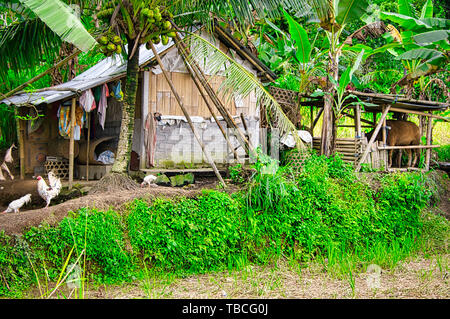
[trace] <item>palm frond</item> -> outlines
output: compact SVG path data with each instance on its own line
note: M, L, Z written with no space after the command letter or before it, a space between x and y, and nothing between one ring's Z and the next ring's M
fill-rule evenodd
M35 18L33 19L23 19L4 28L0 28L0 77L5 81L9 81L8 73L12 72L17 75L28 69L32 69L46 61L52 61L57 57L61 44L60 38L44 23L39 19ZM7 88L9 83L5 83Z
M296 137L298 147L303 148L305 147L296 133L297 130L295 126L286 115L276 100L253 74L246 69L213 44L199 35L192 33L188 33L190 34L183 39L191 49L191 53L190 57L196 61L213 76L222 74L225 78L218 90L229 104L233 98L243 98L247 97L252 93L254 93L259 103L272 112L281 134L293 132L292 136Z
M52 30L61 37L62 40L73 44L83 52L87 52L95 46L97 42L88 32L69 6L58 0L20 0L23 5L24 5L32 11Z

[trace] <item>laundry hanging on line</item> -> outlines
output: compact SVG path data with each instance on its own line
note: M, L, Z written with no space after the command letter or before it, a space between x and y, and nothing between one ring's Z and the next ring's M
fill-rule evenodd
M106 110L108 106L107 103L107 97L109 97L110 96L108 86L107 84L104 84L101 89L101 95L99 101L98 108L97 113L98 111L99 122L102 128L103 130L106 118Z
M71 130L70 131L71 113L71 106L67 106L61 105L58 110L57 115L58 119L58 126L60 135L65 138L70 138ZM75 107L75 117L74 136L74 140L80 140L81 136L81 129L86 119L86 113L82 107Z
M91 89L87 89L89 90L84 91L82 95L80 96L79 101L81 107L87 112L89 112L95 109L96 107L96 102L94 96L94 95Z

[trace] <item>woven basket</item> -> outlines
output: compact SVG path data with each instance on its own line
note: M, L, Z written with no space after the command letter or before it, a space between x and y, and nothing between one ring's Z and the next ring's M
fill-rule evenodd
M284 164L289 165L293 168L294 172L300 172L306 159L310 158L310 153L307 149L303 150L299 150L295 148L285 152L283 160Z
M47 160L44 165L47 174L51 171L52 171L61 179L65 179L68 177L69 171L69 164L67 160Z

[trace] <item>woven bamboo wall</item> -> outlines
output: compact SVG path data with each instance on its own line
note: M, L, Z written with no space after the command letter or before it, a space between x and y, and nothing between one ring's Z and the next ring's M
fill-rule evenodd
M150 72L149 95L149 112L158 112L164 115L171 115L184 116L163 74L156 75ZM170 72L170 77L187 110L191 116L198 116L210 118L211 114L204 100L192 79L190 75L186 73ZM237 104L234 99L225 104L226 100L218 90L224 78L219 76L209 77L209 82L212 87L218 94L224 104L233 116L242 113L247 116L250 115L257 116L257 103L256 98L253 93ZM218 112L214 113L219 116Z

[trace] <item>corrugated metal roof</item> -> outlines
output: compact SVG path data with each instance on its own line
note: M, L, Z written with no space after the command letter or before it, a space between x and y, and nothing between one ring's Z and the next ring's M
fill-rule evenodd
M43 103L51 103L71 97L75 95L77 90L81 92L116 79L126 74L126 62L121 55L115 55L110 57L106 58L68 82L52 87L59 90L51 90L51 88L45 91L33 93L21 93L0 101L0 102L9 105L13 104L18 106L31 103L37 105ZM141 45L140 49L139 64L140 66L151 60L154 56L152 50L146 49L145 45ZM159 54L160 53L171 47L174 43L171 39L167 45L159 44L154 46ZM64 88L71 88L65 92Z

